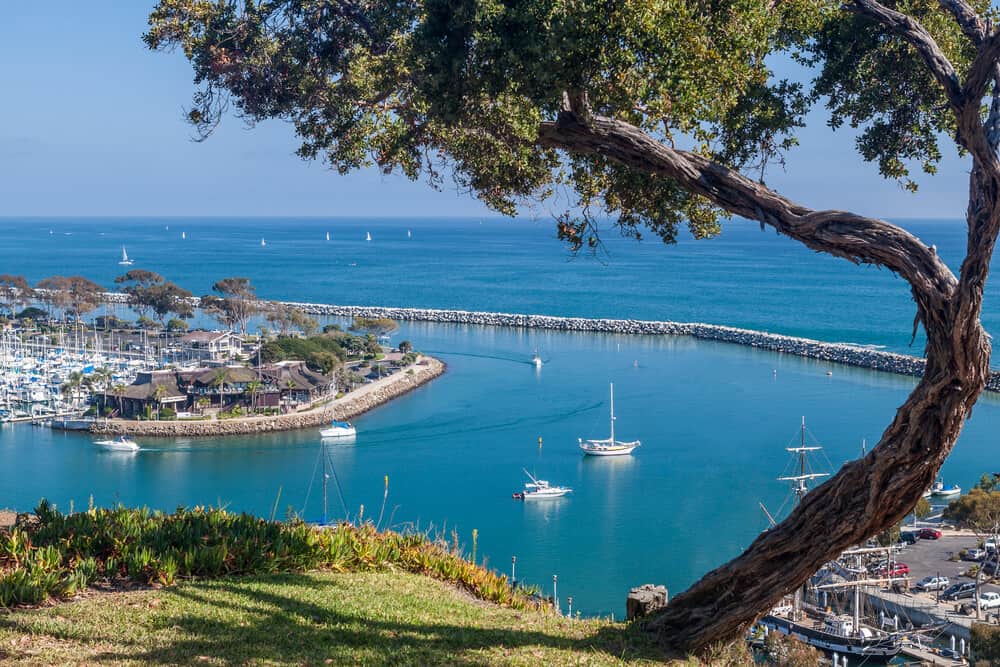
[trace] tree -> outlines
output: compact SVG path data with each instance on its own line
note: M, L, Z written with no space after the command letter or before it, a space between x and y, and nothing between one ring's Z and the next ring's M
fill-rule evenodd
M398 349L401 353L406 354L413 351L413 347L412 343L408 340L404 340L399 343Z
M372 318L358 317L354 319L350 329L352 331L359 331L371 334L377 337L393 333L398 330L398 323L389 318Z
M251 411L256 413L256 399L263 386L262 382L255 380L251 380L246 385L246 390L250 393L251 399Z
M249 122L279 117L295 124L302 158L322 158L341 173L372 164L441 186L449 169L458 184L501 213L514 214L519 202L575 191L574 212L557 216L557 234L575 249L599 246L597 220L608 214L625 234L640 237L643 227L670 244L684 222L696 238L715 237L725 216L742 216L817 251L860 263L885 267L908 282L926 338L924 375L867 456L852 462L806 496L785 521L760 536L742 555L707 574L646 624L666 644L693 650L740 634L748 624L841 551L895 524L913 508L953 446L989 375L990 342L980 323L983 290L1000 226L1000 85L997 81L1000 37L990 4L982 0L873 0L703 3L626 0L610 3L522 0L491 4L464 0L413 0L399 3L300 1L209 3L202 0L160 0L144 39L153 50L181 46L201 84L188 118L205 138L232 103ZM767 165L781 162L812 105L825 99L833 128L848 123L859 128L858 150L886 176L913 190L912 166L934 172L946 136L969 158L968 249L957 278L934 251L907 231L881 220L844 211L811 209L767 187ZM809 86L775 77L768 64L790 56L811 65L817 76Z
M34 291L24 277L10 274L0 274L0 303L4 303L12 314L20 307L29 305L34 295Z
M260 310L254 287L250 283L249 278L234 277L221 280L215 283L212 289L222 297L208 302L209 306L217 310L232 327L238 328L241 334L245 335L248 322ZM203 309L205 304L203 299Z
M64 316L72 314L78 323L84 316L98 307L103 300L104 290L101 286L81 276L54 276L41 280L38 284L39 292L35 292L41 299L50 303L53 307L62 311Z
M214 376L211 382L211 386L216 389L219 395L219 409L223 409L223 393L226 383L228 375L226 369L220 368L215 371Z
M157 317L162 327L166 326L165 322L168 315L172 313L183 319L191 318L194 314L194 308L191 301L193 294L170 281L148 288L146 294L147 303ZM185 323L183 328L187 328Z
M128 295L129 306L141 317L147 317L152 309L149 293L150 289L164 283L164 278L156 272L140 269L133 269L114 279L115 285L123 285L122 292Z

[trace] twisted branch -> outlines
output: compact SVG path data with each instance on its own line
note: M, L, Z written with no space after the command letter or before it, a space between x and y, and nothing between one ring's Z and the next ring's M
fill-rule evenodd
M563 111L556 122L545 122L540 125L538 142L543 146L575 153L599 155L636 170L669 178L692 193L702 196L730 213L761 222L817 251L828 253L854 262L883 266L899 274L909 282L920 303L937 304L950 297L956 283L954 275L935 253L907 231L884 221L836 210L817 211L793 202L736 171L697 154L672 148L661 143L633 125L607 117L591 115L588 123L580 122L571 111Z

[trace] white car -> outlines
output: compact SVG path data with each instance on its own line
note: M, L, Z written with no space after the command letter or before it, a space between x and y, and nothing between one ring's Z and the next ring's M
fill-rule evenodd
M979 605L981 609L991 609L1000 607L1000 593L989 591L980 593L979 600Z
M917 589L925 591L931 591L942 590L946 588L950 585L949 578L942 576L926 576L914 585Z

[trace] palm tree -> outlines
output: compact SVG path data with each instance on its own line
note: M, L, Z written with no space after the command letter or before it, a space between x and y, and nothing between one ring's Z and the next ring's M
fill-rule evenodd
M220 368L215 371L214 377L211 383L211 386L217 389L219 396L219 408L222 409L223 405L223 396L222 394L225 383L226 383L227 373L226 369Z
M164 385L157 385L153 392L152 398L156 401L157 405L157 418L159 418L159 414L162 409L162 400L168 392L168 388Z
M64 396L72 398L72 407L77 408L79 401L79 392L80 388L83 384L83 374L78 371L73 371L68 375L67 379L61 386L60 391Z
M246 385L246 390L250 393L251 399L251 411L256 413L256 398L263 385L259 380L251 380Z
M289 390L289 394L288 403L290 409L292 401L290 395L292 390L296 389L297 385L293 379L289 379L284 382L285 389Z
M119 409L119 416L123 415L123 397L125 393L126 389L126 385L121 383L117 383L111 388L112 392L117 398L118 405Z

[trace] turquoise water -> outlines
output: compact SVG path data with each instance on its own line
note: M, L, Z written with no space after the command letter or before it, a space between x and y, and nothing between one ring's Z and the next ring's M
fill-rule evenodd
M778 512L786 491L776 480L788 462L784 447L797 436L802 414L834 467L859 454L862 438L874 443L914 383L912 379L834 366L794 357L683 338L615 336L408 323L399 335L448 362L449 373L429 385L358 419L358 443L329 447L350 516L378 518L385 474L391 484L382 524L456 531L468 546L473 528L479 531L478 553L504 572L516 554L519 578L551 590L552 574L559 575L559 597L573 595L575 611L622 615L626 588L653 581L676 591L742 550L766 524L757 501ZM373 303L711 321L905 349L912 315L906 292L891 276L796 252L794 244L745 227L711 244L685 243L673 249L608 239L610 260L568 259L540 224L375 221L349 224L312 221L170 221L36 221L0 229L0 271L41 276L79 272L106 283L117 273L118 238L96 234L104 226L123 237L138 267L153 268L199 292L222 275L250 274L266 296L344 303ZM279 492L282 515L289 506L314 518L321 513L319 479L309 489L321 445L312 431L227 439L140 441L145 450L134 455L96 451L87 436L20 425L0 429L0 504L27 510L45 495L63 508L116 502L170 509L178 505L221 504L267 516ZM1000 400L983 398L944 470L945 480L967 486L995 466L994 432L1000 421ZM583 458L575 447L577 437L607 437L608 381L615 381L618 435L644 442L633 457L607 460ZM526 480L521 468L575 489L570 498L544 503L520 503L510 497ZM954 227L921 222L945 256ZM219 254L220 241L199 241L199 234L230 239L232 250ZM536 347L547 361L538 373L528 361ZM331 488L330 514L342 515L338 496ZM341 237L362 236L371 228L373 244ZM332 248L321 239L328 226L333 234Z

